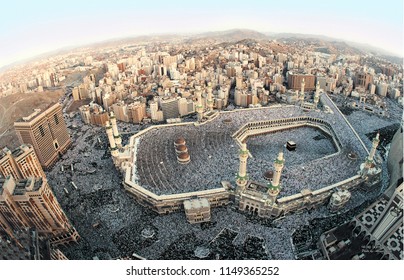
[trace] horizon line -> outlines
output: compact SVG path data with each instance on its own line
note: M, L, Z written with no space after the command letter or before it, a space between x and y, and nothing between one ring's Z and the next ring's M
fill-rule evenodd
M124 39L134 39L138 37L147 36L153 36L174 35L178 36L195 35L201 35L207 33L217 33L231 31L244 30L259 33L263 35L269 37L278 34L305 35L308 39L311 36L322 36L337 41L341 41L348 44L351 43L363 45L384 52L382 55L395 57L400 58L404 58L404 48L401 55L394 51L389 51L384 48L375 46L371 44L333 37L328 35L323 34L305 33L281 31L280 32L262 31L258 31L254 29L244 28L234 28L229 28L231 29L208 31L180 32L147 33L141 34L125 35L117 37L111 37L103 39L93 41L82 44L66 45L56 48L52 50L41 52L31 56L17 60L13 62L0 65L0 73L6 71L15 66L26 63L29 63L37 59L42 56L50 55L55 52L64 51L68 51L92 45L116 41ZM358 47L350 45L352 47L358 49ZM375 50L370 51L375 53ZM244 38L248 40L248 37ZM267 39L271 41L271 38Z

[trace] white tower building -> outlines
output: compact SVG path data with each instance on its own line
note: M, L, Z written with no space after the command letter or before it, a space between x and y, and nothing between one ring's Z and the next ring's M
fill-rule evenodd
M378 145L380 141L379 136L380 136L378 132L372 142L372 147L370 152L368 156L363 164L361 164L361 173L362 177L365 177L373 167L374 162L374 158L376 151Z
M283 156L283 152L281 151L278 155L278 156L274 163L274 172L272 181L268 184L268 188L267 193L268 193L271 204L275 203L276 198L280 192L281 188L281 185L280 180L285 161Z
M303 104L305 95L304 92L305 88L305 84L304 77L301 82L301 87L300 100L302 106Z
M319 81L317 81L315 94L314 95L314 108L317 108L318 106L319 98L320 90L320 86Z
M214 100L213 99L212 92L212 88L210 84L210 82L207 88L207 94L208 92L207 99L207 103L208 109L209 111L213 111Z
M196 92L195 92L197 100L196 110L198 117L198 121L201 122L203 117L203 111L202 98L202 94L199 86L196 87Z
M113 112L111 112L110 115L110 121L112 126L114 141L115 139L115 143L119 148L122 147L122 140L121 135L120 135L118 130L116 118Z
M107 121L106 124L106 131L109 141L111 151L111 155L114 157L116 157L118 154L118 148L116 146L115 139L113 135L113 130L111 125L109 121Z
M247 171L247 161L249 154L249 150L248 152L246 143L242 143L241 146L241 148L239 152L239 156L240 162L238 175L237 173L236 178L236 183L240 190L241 189L242 190L246 186L248 178Z

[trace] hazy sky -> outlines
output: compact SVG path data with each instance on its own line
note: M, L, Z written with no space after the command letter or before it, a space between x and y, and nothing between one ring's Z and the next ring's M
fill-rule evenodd
M403 0L366 1L362 0L336 0L332 1L316 0L236 1L207 0L199 1L159 1L155 0L129 1L114 0L106 1L81 0L51 1L28 1L12 0L2 3L0 18L0 66L66 46L79 45L123 36L142 35L153 33L182 33L216 31L237 28L251 29L262 32L288 32L318 34L370 44L403 56Z

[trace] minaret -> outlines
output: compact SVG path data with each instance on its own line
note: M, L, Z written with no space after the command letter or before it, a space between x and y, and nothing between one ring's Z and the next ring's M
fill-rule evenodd
M318 106L319 99L320 89L319 81L317 81L315 94L314 95L314 107L317 108Z
M378 146L380 141L379 136L380 138L380 136L378 132L372 142L372 147L368 157L368 162L371 162L372 163L374 158L377 146Z
M279 152L278 156L274 163L274 168L275 170L272 181L268 183L268 187L267 194L268 192L270 202L274 205L276 198L280 192L281 188L281 185L280 180L285 161L283 155L283 151Z
M243 190L247 183L248 178L247 171L247 161L249 154L249 150L248 152L246 143L242 143L241 146L241 148L239 152L240 165L239 166L239 171L236 177L236 183L240 190Z
M112 127L113 132L113 136L115 140L115 142L118 147L122 147L121 143L122 143L121 135L120 135L118 130L116 118L113 112L111 112L110 115L110 119Z
M300 98L301 104L303 104L305 95L304 93L305 83L304 77L301 82L301 93Z
M202 96L200 88L200 86L196 86L196 92L195 92L197 100L196 110L198 117L198 121L201 122L203 117L203 109L202 100Z
M376 151L376 149L380 141L379 136L380 136L378 132L372 142L372 147L368 157L366 159L364 165L363 163L361 167L362 169L362 176L366 176L367 175L367 171L371 168L373 163L374 163L374 158Z
M113 135L113 131L109 121L107 121L106 124L106 130L108 137L111 151L111 155L115 157L116 156L118 155L118 150L116 146L115 139Z
M208 92L207 99L207 103L208 109L209 111L213 111L213 104L214 102L212 94L212 88L209 82L207 89L207 94Z

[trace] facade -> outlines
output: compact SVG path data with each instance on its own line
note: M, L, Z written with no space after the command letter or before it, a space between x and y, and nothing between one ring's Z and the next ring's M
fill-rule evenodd
M163 100L162 99L160 104L163 112L164 119L178 118L180 114L179 112L178 105L178 100L174 98L171 99Z
M89 105L84 105L78 108L82 119L84 123L88 124L92 124L100 126L105 126L106 121L110 120L109 119L108 113L99 105L94 103L90 103Z
M66 256L58 249L54 248L46 237L40 236L34 228L22 230L16 232L15 235L16 239L10 239L8 236L0 234L0 260L67 260Z
M383 196L354 218L349 222L324 233L321 236L318 245L326 259L337 260L361 259L372 260L377 260L381 259L386 260L403 260L403 212L403 183L395 189L393 194L389 196L385 193Z
M0 151L0 173L3 178L8 177L6 176L11 175L15 178L21 179L21 176L17 167L13 156L11 151L7 148L4 148L4 149Z
M46 176L43 170L32 146L33 145L28 144L26 145L24 144L12 151L12 153L9 149L5 148L0 153L0 174L5 178L10 175L17 179L27 179L31 177L36 178L45 178Z
M61 105L57 103L51 106L43 112L39 110L35 110L35 112L29 116L25 117L21 120L14 123L16 133L21 144L31 144L42 166L45 168L52 166L57 160L61 154L62 154L68 149L71 144L71 140L63 117Z
M390 151L388 157L387 165L390 176L390 183L389 190L394 190L394 188L399 186L403 181L403 154L401 150L403 146L403 127L401 126L396 132L392 140L391 145Z
M181 117L187 115L188 113L188 106L187 99L185 98L180 98L178 101L178 106L179 114Z
M114 103L112 106L112 110L114 113L117 119L124 122L129 122L130 118L129 119L128 109L128 105L127 105L123 102L117 102L119 103Z
M288 72L288 85L289 89L296 90L297 90L301 89L302 81L304 80L305 85L304 86L305 90L309 91L315 89L315 82L316 78L314 75L304 74L295 74L291 72Z
M158 110L158 102L154 101L150 103L150 113L152 121L155 121L160 122L164 120L163 113L162 111Z
M205 198L201 198L203 199L193 199L184 201L184 208L186 217L188 222L192 224L211 221L210 220L211 216L210 212L210 208L209 201Z
M387 96L388 86L386 83L380 83L376 85L376 94L380 95L381 96L385 97Z
M373 80L373 75L369 73L362 72L358 72L355 77L356 81L355 87L361 87L365 89L368 89L370 84L372 84Z
M11 175L5 179L0 179L0 215L3 221L2 226L7 226L3 230L8 233L19 230L23 230L28 227L35 228L40 235L48 236L53 244L65 244L78 241L79 235L68 219L53 193L46 179L39 178L33 179L15 180Z
M139 103L137 104L132 104L128 106L128 110L130 115L130 120L134 123L138 124L141 123L146 116L146 103Z

